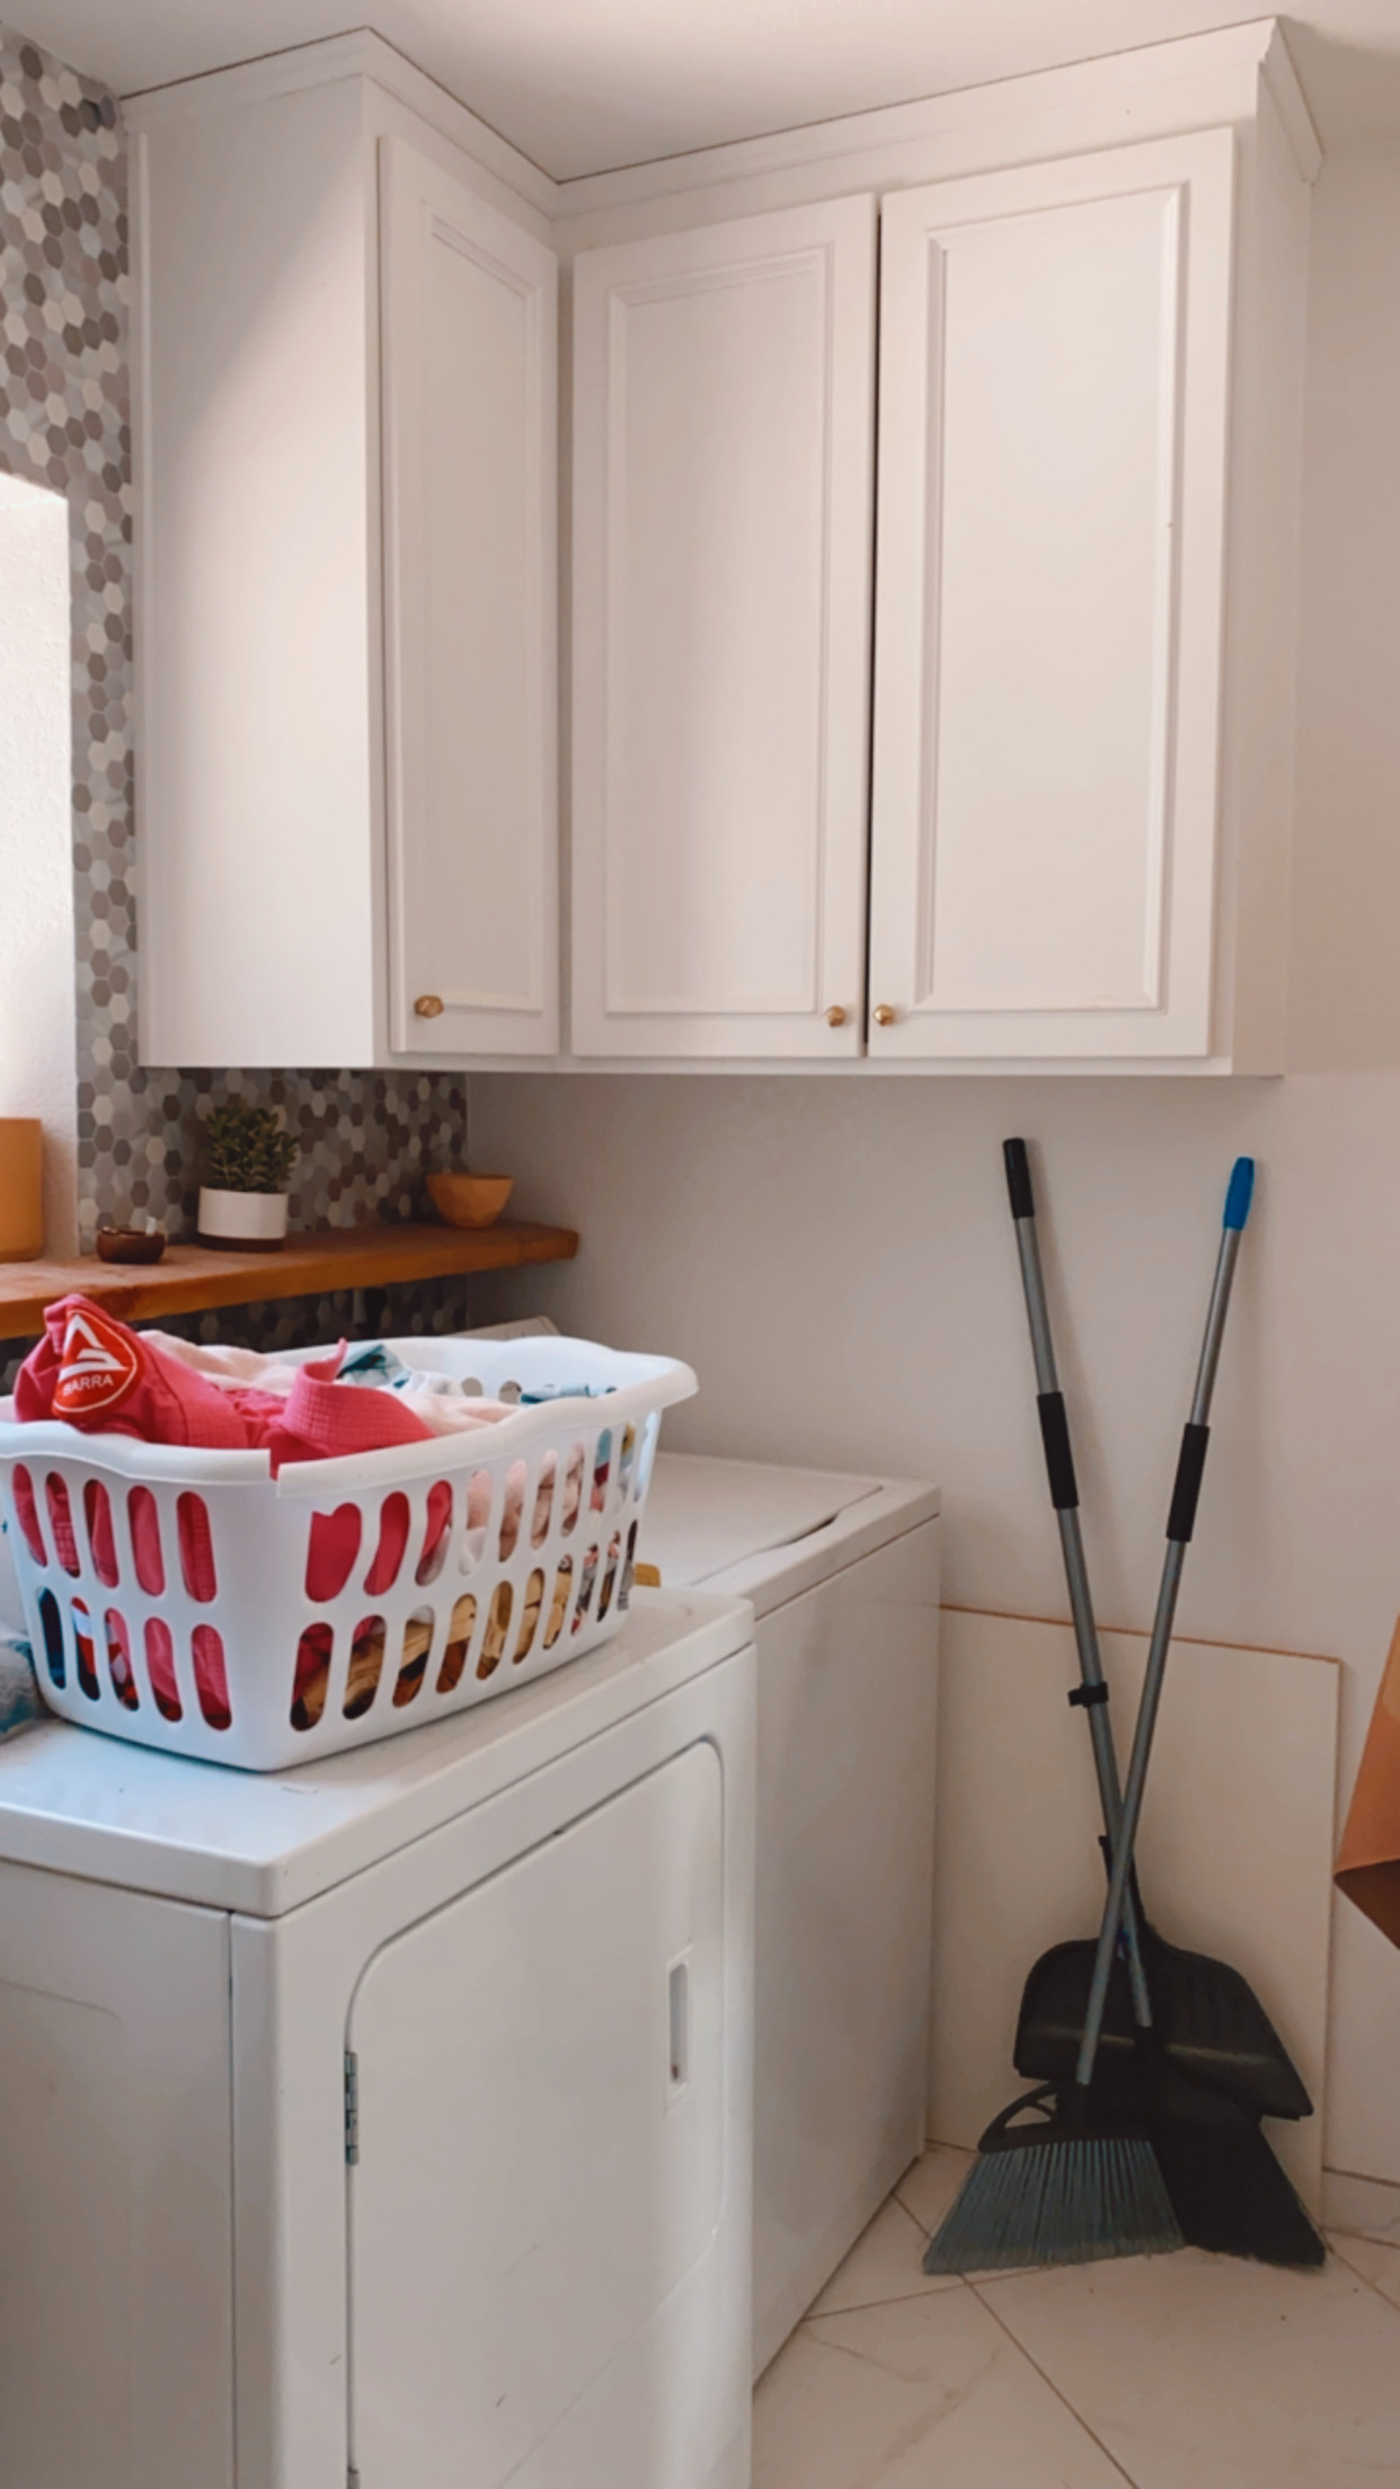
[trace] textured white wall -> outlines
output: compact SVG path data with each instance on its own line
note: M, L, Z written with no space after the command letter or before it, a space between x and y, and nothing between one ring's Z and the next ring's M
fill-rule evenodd
M947 1596L956 1603L1060 1616L1065 1604L1038 1453L1023 1321L997 1145L1016 1130L1040 1143L1062 1364L1075 1412L1091 1563L1104 1621L1143 1628L1150 1618L1176 1442L1191 1383L1224 1183L1237 1150L1262 1161L1258 1213L1245 1252L1198 1538L1187 1571L1182 1626L1199 1635L1337 1654L1345 1663L1343 1778L1348 1789L1400 1596L1400 144L1332 160L1319 185L1313 241L1293 1075L1276 1082L660 1077L474 1079L472 1158L520 1172L520 1209L576 1221L585 1239L577 1264L500 1283L491 1302L548 1309L565 1327L690 1358L703 1396L667 1423L673 1445L933 1476L947 1494ZM1327 2159L1333 2166L1400 2182L1400 1958L1346 1905L1338 1904Z
M68 509L64 497L0 474L0 1115L39 1115L44 1123L46 1245L50 1254L70 1254L76 1249L76 1099Z

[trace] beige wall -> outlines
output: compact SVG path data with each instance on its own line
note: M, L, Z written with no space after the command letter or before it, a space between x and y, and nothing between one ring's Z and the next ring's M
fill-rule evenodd
M703 1396L668 1425L673 1445L934 1476L947 1494L947 1595L956 1603L1059 1615L1065 1605L1040 1471L1020 1301L1000 1175L999 1139L1020 1130L1040 1144L1063 1369L1074 1398L1090 1552L1103 1619L1139 1628L1149 1622L1178 1427L1190 1385L1224 1184L1236 1150L1258 1155L1262 1179L1218 1401L1215 1446L1181 1611L1191 1633L1336 1653L1345 1663L1343 1778L1349 1780L1400 1598L1400 144L1333 160L1317 190L1310 340L1294 1074L1282 1081L491 1076L472 1080L472 1157L519 1171L520 1209L577 1221L586 1245L576 1266L497 1282L488 1311L538 1306L579 1332L686 1355L700 1371ZM1400 1960L1353 1911L1338 1907L1328 2152L1331 2165L1400 2183Z

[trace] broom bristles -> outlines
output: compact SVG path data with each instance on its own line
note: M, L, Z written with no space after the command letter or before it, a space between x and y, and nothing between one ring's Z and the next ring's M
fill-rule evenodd
M1210 2251L1284 2267L1321 2267L1325 2262L1325 2245L1254 2119L1234 2105L1179 2084L1171 2093L1173 2110L1153 2120L1160 2165L1185 2242Z
M1152 2144L1144 2137L1033 2137L982 2154L974 2163L957 2198L926 2252L923 2269L931 2275L1078 2263L1122 2256L1172 2252L1184 2243Z

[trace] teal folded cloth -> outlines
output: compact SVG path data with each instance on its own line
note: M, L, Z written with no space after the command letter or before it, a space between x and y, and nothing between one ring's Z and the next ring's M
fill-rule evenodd
M384 1388L400 1393L408 1389L445 1395L457 1394L462 1387L456 1376L411 1370L385 1342L377 1341L358 1344L348 1350L337 1375L339 1383ZM612 1384L565 1383L520 1390L519 1401L522 1406L541 1405L564 1399L609 1397L617 1387Z
M349 1349L339 1369L337 1379L340 1383L398 1390L430 1379L412 1373L405 1363L385 1343L377 1341L360 1344Z
M0 1741L16 1735L44 1716L44 1707L39 1693L31 1648L27 1640L7 1632L0 1632Z
M521 1389L520 1400L523 1406L543 1405L566 1399L579 1398L591 1399L612 1396L617 1386L610 1384L565 1384L549 1386L542 1385L534 1389Z

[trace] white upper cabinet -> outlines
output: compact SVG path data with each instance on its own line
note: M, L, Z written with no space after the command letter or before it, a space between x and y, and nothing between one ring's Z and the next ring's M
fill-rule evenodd
M841 1059L861 1050L864 998L874 355L875 205L856 197L585 252L575 262L573 917L573 1051L579 1055Z
M1269 1072L1284 1066L1309 185L1321 158L1282 37L1267 22L673 162L556 185L370 34L342 37L133 99L142 1059L214 1067L578 1062ZM558 260L572 272L568 1029L562 1027L557 682Z
M1003 1067L1260 1072L1282 1069L1285 1043L1308 200L1319 151L1281 36L1266 24L1031 80L584 183L562 237L576 254L574 678L574 1053L869 1063L893 1071ZM844 186L877 191L880 233L875 523L868 529L870 201L825 195ZM867 670L874 683L869 804L863 770Z
M871 974L873 1054L952 1057L1203 1057L1211 1052L1215 949L1235 135L1227 130L907 191L884 202Z
M139 784L142 1051L145 1062L197 1066L366 1066L398 1059L553 1053L557 1043L556 266L547 220L503 175L543 181L371 37L355 37L141 98L131 110L136 135ZM394 88L423 96L421 118ZM462 127L459 146L430 117Z
M400 138L381 140L382 256L391 1041L397 1051L549 1053L557 1046L557 816L555 582L557 262L552 252Z

